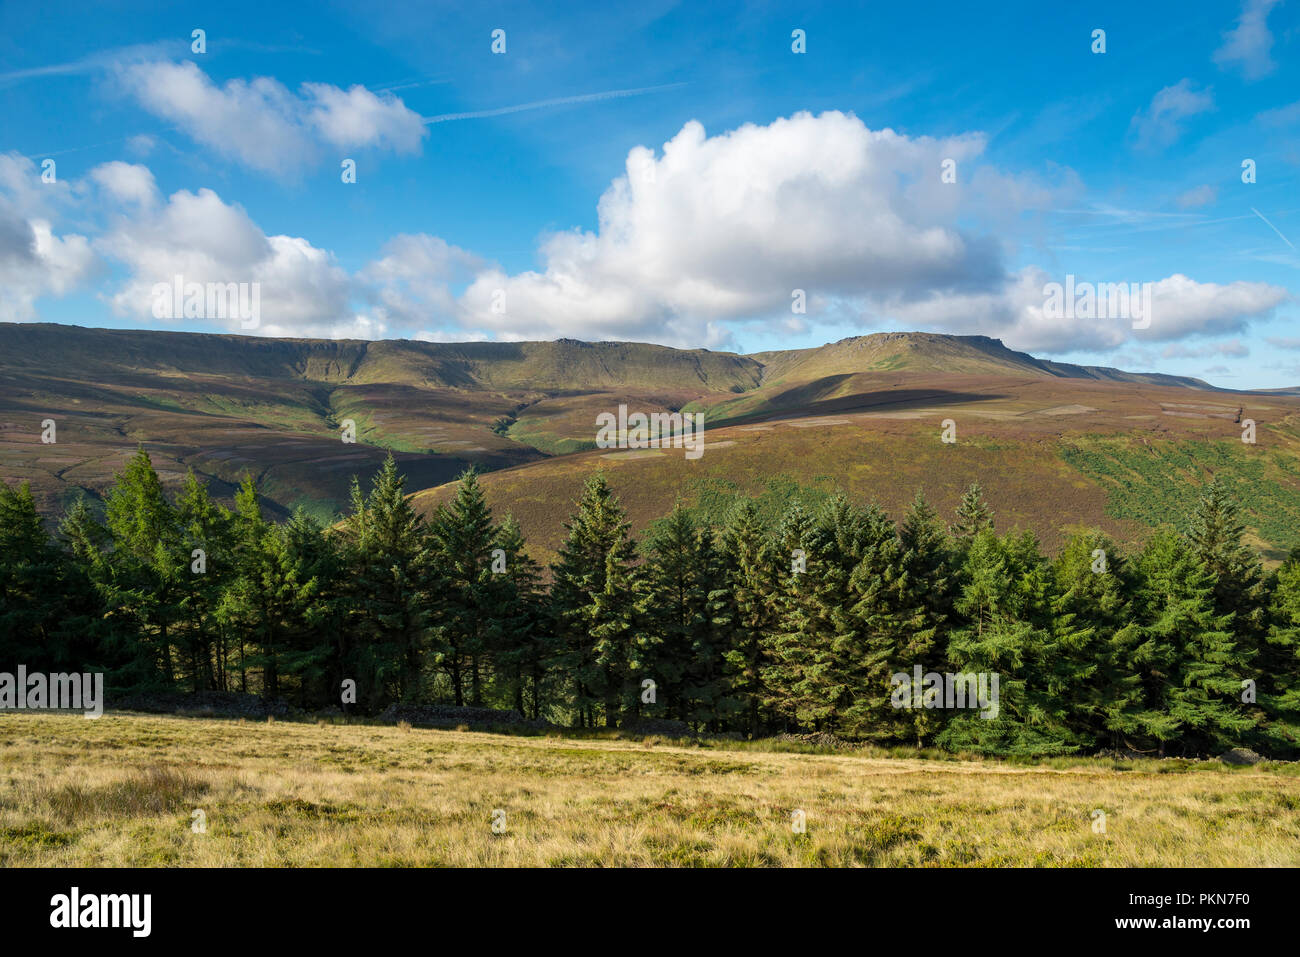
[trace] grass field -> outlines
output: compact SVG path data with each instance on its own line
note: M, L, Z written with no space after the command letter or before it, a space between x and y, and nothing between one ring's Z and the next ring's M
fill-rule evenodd
M0 718L0 866L666 866L1300 866L1300 764L1268 764L1233 769L1215 762L1059 760L1037 765L865 755L780 752L768 743L720 742L698 746L654 740L512 736L365 725L227 721L109 714L96 721L77 716L12 714ZM792 815L804 811L807 832L794 833ZM1094 833L1094 811L1105 813L1105 833ZM206 833L192 829L197 809L206 816ZM504 833L492 832L496 810L504 811Z

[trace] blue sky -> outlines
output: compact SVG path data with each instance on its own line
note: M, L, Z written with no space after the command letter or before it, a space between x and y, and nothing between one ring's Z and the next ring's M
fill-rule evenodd
M227 319L154 318L151 293L160 281L260 283L259 334L463 339L612 338L745 351L806 346L866 332L911 329L996 336L1014 348L1072 361L1201 376L1218 385L1250 389L1300 383L1300 0L1248 0L1244 3L1090 4L1054 12L1037 5L559 4L5 4L0 19L0 320L245 332ZM1125 316L1045 315L1045 284L1076 282L1149 284L1153 303L1147 329ZM342 183L341 163L356 161L356 183ZM806 53L792 51L792 30L804 30ZM206 51L193 52L193 30L205 30ZM1105 30L1105 53L1093 52L1095 29ZM1245 159L1254 160L1255 183L1242 182ZM496 29L505 30L505 52L491 50ZM52 158L55 182L40 178Z

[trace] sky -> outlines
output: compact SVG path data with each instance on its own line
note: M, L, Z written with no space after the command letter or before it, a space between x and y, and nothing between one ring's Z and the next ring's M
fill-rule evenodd
M290 336L432 340L619 339L742 352L805 347L872 332L912 330L997 337L1009 347L1060 360L1200 377L1228 389L1300 386L1300 0L1047 5L1027 4L346 3L0 3L0 7L0 321ZM203 309L168 316L158 290L179 284L244 283L258 291L256 324ZM1133 293L1089 308L1082 291L1103 282Z

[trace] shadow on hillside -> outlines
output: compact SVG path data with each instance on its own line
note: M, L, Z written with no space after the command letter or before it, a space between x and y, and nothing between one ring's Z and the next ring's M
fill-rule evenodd
M904 411L932 406L979 402L1009 398L1004 393L968 392L940 389L885 389L839 397L824 397L851 375L836 375L786 390L774 397L757 410L723 419L708 420L708 426L714 429L736 424L759 422L805 415L816 416L872 411Z

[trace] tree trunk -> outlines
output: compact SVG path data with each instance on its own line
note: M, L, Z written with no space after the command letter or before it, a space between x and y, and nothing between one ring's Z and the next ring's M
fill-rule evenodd
M458 707L463 706L464 702L463 693L463 681L461 671L461 666L460 657L455 648L451 656L452 666L452 677L455 703Z

